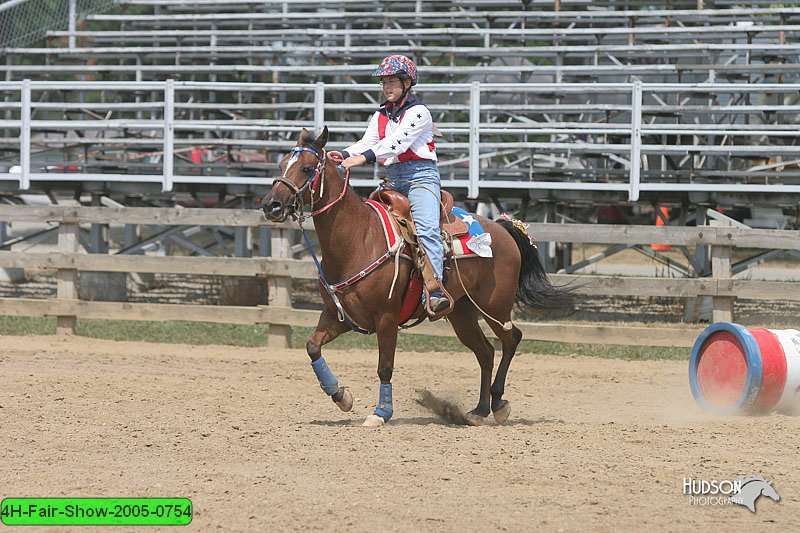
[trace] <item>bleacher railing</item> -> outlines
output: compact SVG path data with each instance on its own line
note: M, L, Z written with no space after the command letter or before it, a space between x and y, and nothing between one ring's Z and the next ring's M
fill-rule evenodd
M465 189L469 198L478 198L483 190L529 190L618 191L634 202L645 192L800 193L800 176L797 140L800 135L800 84L655 84L638 82L613 84L473 83L420 85L418 92L429 107L444 137L436 140L444 188ZM341 149L359 137L378 102L375 84L276 83L144 82L50 82L26 80L0 83L3 94L0 147L10 168L0 174L0 182L16 184L19 191L34 189L37 182L86 182L157 183L167 193L179 184L268 186L278 162L292 145L300 129L328 126L332 135L329 149ZM78 154L73 169L47 164L43 155L56 150ZM189 161L187 154L197 150L215 151L240 165L214 164L208 158ZM378 166L354 176L353 185L366 187L378 184ZM92 171L91 159L110 161L117 171Z

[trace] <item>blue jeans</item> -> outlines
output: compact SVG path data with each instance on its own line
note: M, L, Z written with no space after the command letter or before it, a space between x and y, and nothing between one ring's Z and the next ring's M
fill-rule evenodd
M441 279L443 271L443 244L439 227L441 194L440 189L440 175L436 163L428 160L417 160L392 164L387 167L387 175L393 189L404 194L409 198L412 214L420 241L433 266L434 273L437 279Z

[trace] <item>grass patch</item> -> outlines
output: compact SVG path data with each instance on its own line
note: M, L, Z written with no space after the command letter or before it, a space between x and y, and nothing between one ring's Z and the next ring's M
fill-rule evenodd
M56 323L55 318L23 317L15 316L0 316L0 334L5 335L23 336L26 335L51 335L56 333Z
M213 344L249 347L265 346L268 338L268 326L185 322L156 322L89 320L78 320L77 335L89 337L125 341L150 342L195 345L209 345Z
M214 344L247 347L266 347L269 328L264 325L242 325L184 322L153 322L94 320L84 319L78 321L77 334L84 337L126 341L205 345ZM567 356L586 356L630 360L688 360L690 348L679 348L578 344L538 341L523 341L517 352L521 354L547 354ZM455 338L415 335L399 335L398 350L424 352L470 352ZM56 331L54 318L41 318L0 316L0 335L52 335ZM333 349L364 349L377 351L377 340L375 335L363 335L353 333L342 336L326 346ZM292 346L299 348L304 347L313 328L292 328Z
M636 346L562 343L547 341L523 341L519 345L518 351L522 353L529 353L571 356L590 356L611 359L619 359L635 361L646 360L688 360L690 356L690 348L684 347Z

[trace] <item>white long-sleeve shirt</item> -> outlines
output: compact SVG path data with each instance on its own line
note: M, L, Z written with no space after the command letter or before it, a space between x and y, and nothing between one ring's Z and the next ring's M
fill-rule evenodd
M342 151L345 158L351 155L364 155L369 163L377 161L386 166L399 162L414 160L424 160L437 161L433 136L433 122L430 112L424 104L411 94L406 100L401 108L393 113L393 108L386 103L371 117L362 139Z

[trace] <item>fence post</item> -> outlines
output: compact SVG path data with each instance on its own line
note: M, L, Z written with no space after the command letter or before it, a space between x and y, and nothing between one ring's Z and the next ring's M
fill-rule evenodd
M163 173L163 181L162 188L163 192L171 192L173 188L173 161L174 139L174 107L175 83L173 79L169 79L165 81L164 95L164 112L163 147L162 165Z
M731 245L711 245L711 257L712 277L716 283L719 288L719 279L729 279L732 277L731 258ZM713 300L713 307L712 318L714 322L718 322L722 321L729 322L733 321L733 315L734 297L714 295ZM730 222L715 219L710 221L710 225L718 227L718 233L723 233L724 229L730 227Z
M19 186L20 190L27 190L30 186L30 159L31 137L31 80L25 79L22 83L20 99L21 99L21 109L20 114L21 118L20 133L20 177Z
M78 269L57 269L57 297L60 303L78 300ZM58 249L60 254L76 254L79 250L79 227L77 222L61 222L58 231ZM62 335L70 335L76 333L77 316L73 315L57 315L56 320L56 333Z
M291 308L291 294L292 278L288 276L270 276L268 280L269 294L269 306ZM271 241L272 257L283 258L288 258L292 257L290 237L292 230L276 227L271 230ZM270 324L268 342L269 348L291 348L291 326L280 324Z
M321 132L322 129L325 123L324 115L325 109L325 86L324 82L316 82L314 92L314 124L317 132Z
M469 120L470 124L469 135L469 175L468 198L478 198L480 187L479 183L480 175L480 110L481 88L480 82L473 81L470 88L470 109Z
M629 201L637 201L640 195L641 145L642 101L642 82L639 80L634 80L632 87L631 124L630 151L629 190Z
M68 40L68 45L69 49L74 49L76 46L76 38L74 34L76 30L77 26L77 0L69 0L69 4L68 9L69 12L68 17L69 18L68 25L68 29L70 33Z

